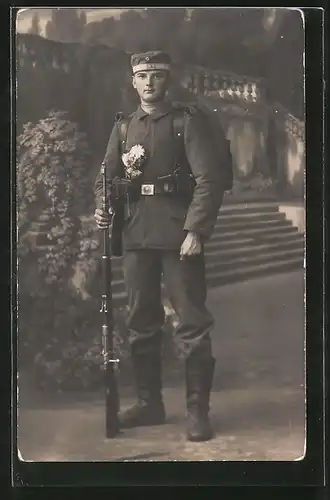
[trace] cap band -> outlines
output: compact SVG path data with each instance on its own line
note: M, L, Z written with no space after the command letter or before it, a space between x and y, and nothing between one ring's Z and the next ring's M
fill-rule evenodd
M142 63L135 66L133 66L133 73L136 73L140 71L157 70L170 70L170 66L169 64L161 63Z

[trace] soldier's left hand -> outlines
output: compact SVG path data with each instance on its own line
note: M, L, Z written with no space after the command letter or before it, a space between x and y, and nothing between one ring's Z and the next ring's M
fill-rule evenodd
M180 253L180 259L182 260L186 257L197 255L201 253L201 243L199 237L196 233L192 232L188 232L186 237L184 241L181 246Z

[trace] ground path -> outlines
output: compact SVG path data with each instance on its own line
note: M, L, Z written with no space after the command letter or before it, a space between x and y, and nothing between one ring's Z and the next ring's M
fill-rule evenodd
M264 278L214 289L209 292L208 304L216 319L216 328L214 332L214 350L217 361L212 397L212 419L217 437L206 443L198 444L186 442L184 432L184 391L181 372L175 380L166 378L164 396L169 420L165 426L143 428L125 431L119 438L107 441L104 437L104 409L102 399L90 395L79 399L69 396L47 400L30 397L29 388L21 388L18 431L20 452L24 460L53 461L154 460L297 460L304 454L304 314L303 307L304 283L302 271ZM123 408L133 402L133 394L130 389L124 388L121 392L121 404Z

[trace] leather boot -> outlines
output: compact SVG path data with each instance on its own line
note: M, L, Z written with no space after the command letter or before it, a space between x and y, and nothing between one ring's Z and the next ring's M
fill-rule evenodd
M186 390L187 412L187 440L195 442L206 441L214 437L209 418L209 402L214 372L215 363L215 359L211 357L201 359L196 356L190 356L186 361L185 367L186 371Z
M136 383L137 395L138 399L137 404L119 414L120 428L130 428L142 426L157 425L165 424L165 411L162 396L161 363L161 356L160 352L139 352L138 349L132 349L132 357L133 367Z

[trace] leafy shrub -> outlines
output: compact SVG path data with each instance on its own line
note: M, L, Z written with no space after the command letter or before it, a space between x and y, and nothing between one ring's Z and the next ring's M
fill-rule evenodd
M75 304L71 301L70 311L56 311L56 317L61 326L62 336L58 335L51 337L43 348L34 354L33 362L35 383L39 389L43 389L59 391L68 390L97 390L103 387L103 362L101 336L101 324L98 313L99 309L99 302L95 300L86 302L81 308L81 303ZM128 353L124 326L124 320L126 312L124 308L115 311L114 348L114 355L120 359L119 369L125 370Z
M65 288L72 269L72 265L79 255L82 236L80 217L91 206L92 192L87 180L88 176L88 146L84 135L77 131L77 126L67 119L66 113L52 111L47 118L40 120L35 126L31 123L26 124L22 133L18 138L17 150L18 162L17 169L19 242L18 247L20 267L23 271L19 274L24 277L25 257L28 261L26 265L31 266L31 255L36 261L39 281L36 293L49 292L47 285L55 285L57 289ZM46 235L48 242L33 249L28 237L36 222L40 224L46 220ZM34 292L29 287L29 294Z
M67 297L66 301L58 301L50 307L45 300L33 305L34 314L30 319L29 324L22 322L20 329L20 334L25 340L21 347L21 355L32 363L33 368L32 373L35 385L40 389L49 391L86 390L99 390L103 383L103 361L101 339L101 323L99 315L99 300L94 299L82 302L79 298ZM126 322L128 311L126 306L114 310L114 319L115 326L113 334L114 344L114 355L119 358L119 379L125 382L130 374L128 335L126 327ZM171 334L176 321L173 312L170 307L166 305L166 314L164 348L164 356L166 360L173 360L174 354L171 338ZM31 342L31 334L34 330L33 342Z
M48 390L94 390L103 384L102 369L103 364L101 338L100 298L98 286L88 287L88 282L98 279L97 270L101 255L97 233L90 217L93 194L88 178L88 148L84 135L78 132L75 124L71 123L63 112L51 112L47 118L39 121L36 125L26 124L23 133L18 139L18 163L17 167L19 240L18 245L19 269L19 312L18 316L19 346L19 368L31 372L37 387ZM114 334L115 353L120 359L120 369L125 372L129 352L126 327L127 307L114 310L115 327ZM171 309L167 305L168 319L165 328L170 329ZM37 241L32 235L45 235L45 241Z
M86 267L94 267L97 256L98 242L93 235L81 222L82 216L91 209L93 197L92 187L88 181L88 162L90 157L85 136L77 130L77 125L68 120L66 112L51 111L47 118L40 120L37 124L27 123L17 142L17 183L18 229L19 233L18 246L18 275L19 309L18 321L20 362L33 363L39 369L44 359L51 354L53 364L47 375L56 382L55 366L63 367L64 359L68 359L70 348L75 342L77 351L83 348L81 342L89 345L96 334L92 300L88 305L78 295L70 283L77 262L83 262Z

